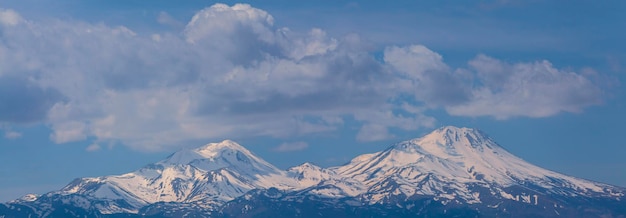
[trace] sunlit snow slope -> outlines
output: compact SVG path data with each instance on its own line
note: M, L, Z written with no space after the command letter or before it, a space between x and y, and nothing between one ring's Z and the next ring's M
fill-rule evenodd
M471 189L478 186L489 189L491 194L503 198L528 201L528 203L536 203L536 199L531 198L530 194L526 195L507 193L506 187L521 186L531 189L527 193L544 189L561 195L579 195L613 197L623 196L621 189L608 185L572 177L544 169L531 164L511 154L480 131L468 128L448 127L443 127L423 137L398 143L381 152L359 156L346 165L332 169L340 175L358 180L366 186L365 195L372 202L384 201L391 195L403 194L407 196L420 195L435 196L442 199L461 199L465 202L472 203L481 203L481 194Z
M213 143L194 149L183 149L158 162L129 173L121 175L77 179L58 191L51 192L42 196L32 195L10 202L11 207L25 206L33 209L38 216L44 216L60 205L68 205L101 214L124 213L137 213L141 210L163 210L158 205L173 205L181 211L194 211L199 208L203 211L218 211L228 202L235 202L227 207L242 204L244 208L255 208L254 205L241 202L254 202L253 195L272 188L288 194L283 200L288 201L296 199L323 199L329 202L345 202L349 205L357 207L365 205L390 205L409 210L421 199L433 200L442 205L485 205L474 208L492 209L496 214L529 206L557 214L567 208L575 214L579 205L592 202L596 205L623 205L625 188L617 187L564 175L535 166L511 154L480 131L467 128L443 127L423 137L398 143L381 152L360 155L346 165L324 169L308 162L283 171L258 157L237 143L228 140L218 143ZM592 214L606 214L609 209L598 209Z
M57 193L66 195L75 193L88 196L92 198L111 200L104 206L98 206L101 211L114 213L123 211L132 212L145 205L157 202L174 202L197 203L206 207L214 207L241 195L246 192L253 189L275 187L286 190L293 189L300 185L295 180L288 177L286 172L278 169L272 165L254 155L249 151L233 141L226 140L220 143L213 143L191 150L185 149L170 155L167 159L124 175L77 179ZM129 205L110 206L116 200L121 200Z

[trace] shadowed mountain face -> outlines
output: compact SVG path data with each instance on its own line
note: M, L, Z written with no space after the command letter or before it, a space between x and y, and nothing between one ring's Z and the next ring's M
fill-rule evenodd
M511 154L480 131L467 128L443 127L423 137L398 143L380 152L358 156L346 165L326 169L307 163L283 171L268 163L236 143L228 140L174 153L164 160L124 175L77 179L62 189L40 196L30 195L0 206L0 216L17 217L32 215L38 217L76 216L134 217L179 217L184 215L199 217L347 217L381 216L400 217L413 216L422 217L445 216L475 217L479 216L528 217L626 217L626 189L564 175L537 167Z

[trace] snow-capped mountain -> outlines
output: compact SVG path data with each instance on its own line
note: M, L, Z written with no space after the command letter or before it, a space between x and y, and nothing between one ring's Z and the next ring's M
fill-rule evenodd
M333 169L325 169L310 163L304 163L304 164L288 169L288 171L292 178L296 179L300 185L299 188L303 192L323 197L333 198L342 197L353 197L361 193L365 190L361 182L351 178L345 177L336 173Z
M240 145L229 140L218 143L213 143L194 149L184 149L171 155L164 160L147 166L133 172L121 175L77 179L59 191L46 194L49 195L70 196L77 195L87 200L82 206L86 208L92 207L105 214L114 213L137 213L141 207L158 202L170 202L193 203L209 209L213 208L244 194L253 189L262 189L274 187L284 190L295 189L301 185L294 179L288 176L286 172L257 157Z
M183 149L158 162L130 173L120 175L77 179L62 189L41 196L29 195L4 205L0 204L0 216L19 217L30 215L42 217L70 216L175 217L185 216L238 217L317 217L321 216L358 217L454 216L561 217L626 217L626 189L564 175L535 166L511 154L479 130L453 127L443 127L425 136L395 144L380 152L358 156L344 166L324 168L307 163L285 170L279 169L258 157L237 143L228 140L218 143L213 143L194 149Z
M443 201L452 200L461 200L468 203L481 203L481 193L472 189L476 187L482 187L490 192L494 197L536 204L541 201L536 194L530 194L544 189L559 195L578 195L590 197L597 196L612 198L624 196L623 189L608 185L564 175L535 166L511 154L480 131L475 129L451 127L443 127L423 137L398 143L381 152L359 156L346 165L331 169L343 176L355 179L363 183L368 188L363 195L372 203L383 201L394 195L403 195L408 197L416 195L432 196ZM529 190L524 194L507 192L507 187L523 186Z

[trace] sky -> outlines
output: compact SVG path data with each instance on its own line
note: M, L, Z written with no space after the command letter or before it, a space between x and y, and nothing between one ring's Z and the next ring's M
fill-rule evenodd
M625 68L626 58L626 4L622 1L543 1L493 0L471 1L294 1L278 0L237 2L142 0L0 0L0 202L12 200L29 193L40 194L59 189L75 178L126 173L162 159L178 150L231 138L267 161L283 169L308 161L324 167L341 165L360 154L379 151L396 142L419 137L437 128L450 125L480 129L512 153L536 165L569 175L626 187L626 144L623 133L626 116Z

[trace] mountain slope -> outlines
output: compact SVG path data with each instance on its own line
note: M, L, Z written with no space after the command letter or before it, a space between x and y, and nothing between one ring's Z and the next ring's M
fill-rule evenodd
M84 208L94 208L104 214L113 213L137 213L141 207L158 202L170 202L195 203L209 209L220 205L253 189L276 187L287 190L295 189L299 184L288 177L286 172L279 169L254 155L249 151L233 141L226 140L220 143L213 143L194 149L184 149L171 155L164 160L147 166L136 171L122 175L77 179L59 191L46 194L48 195L71 196L80 196L90 202L83 205Z
M626 189L564 175L535 166L511 154L483 133L477 130L467 128L443 127L423 137L398 143L381 152L360 155L345 165L327 169L327 173L339 175L340 181L351 181L359 187L349 194L341 191L342 189L322 181L316 185L303 190L283 193L276 190L253 191L222 206L222 213L243 217L319 217L330 216L353 217L506 217L626 217ZM335 195L314 195L321 190Z
M179 217L183 216L206 217L325 217L329 216L352 217L448 217L452 216L469 217L626 217L626 189L564 175L535 166L511 154L482 132L470 128L443 127L425 136L395 144L382 151L358 156L344 166L324 168L307 163L283 171L266 162L238 144L228 140L218 143L213 143L194 149L183 149L158 162L133 172L121 175L77 179L62 189L41 196L29 195L4 205L0 204L0 216L19 217L30 215L40 217L78 217L82 216L123 217Z
M467 128L445 127L437 130L432 133L420 138L398 143L381 152L362 156L356 158L348 164L340 167L333 168L338 174L360 181L368 187L367 191L373 203L380 201L386 196L394 192L408 196L417 195L427 195L449 200L460 199L469 203L481 203L479 193L470 191L471 186L485 187L497 197L537 204L537 199L529 194L523 195L506 192L505 187L522 186L532 190L544 189L559 195L580 195L590 197L600 196L605 197L624 197L623 189L608 185L576 178L543 169L524 161L508 152L480 131Z

